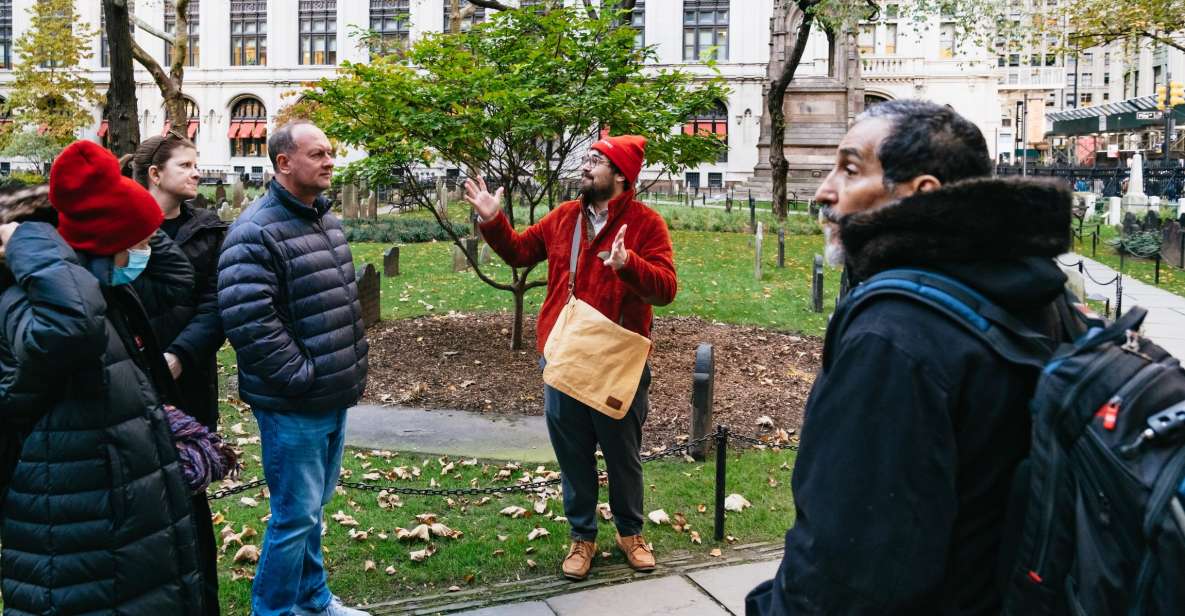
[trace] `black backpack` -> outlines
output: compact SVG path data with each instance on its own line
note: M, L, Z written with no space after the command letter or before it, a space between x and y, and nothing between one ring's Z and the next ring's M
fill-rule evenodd
M1030 406L1032 417L1031 449L1014 480L1000 568L1005 615L1023 616L1046 614L1147 616L1185 614L1185 372L1178 360L1137 332L1147 312L1135 307L1112 323L1084 316L1065 301L1056 302L1064 334L1083 332L1060 344L1033 330L962 282L931 271L897 269L879 273L853 290L832 317L832 335L838 335L862 305L884 295L903 297L924 303L965 327L1008 361L1041 370Z

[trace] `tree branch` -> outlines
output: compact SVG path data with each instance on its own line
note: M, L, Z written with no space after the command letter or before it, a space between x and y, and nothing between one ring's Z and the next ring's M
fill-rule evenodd
M145 68L152 76L154 80L163 94L173 87L173 83L159 63L149 54L133 39L131 42L133 58Z
M598 19L598 15L594 6L593 5L591 0L583 0L583 4L586 12L589 17L594 20Z
M496 0L469 0L470 5L494 10L503 11L513 10L513 7L508 6Z
M137 16L129 14L129 18L137 27L162 40L171 45L175 44L175 36L157 29L146 22Z

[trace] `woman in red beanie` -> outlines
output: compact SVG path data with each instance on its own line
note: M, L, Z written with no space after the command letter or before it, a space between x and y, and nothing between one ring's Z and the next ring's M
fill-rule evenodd
M40 221L0 225L0 241L13 282L0 292L0 428L24 433L20 453L7 484L0 519L0 585L6 614L63 614L201 615L202 601L190 501L161 403L175 396L172 380L138 297L128 283L143 274L150 257L149 239L161 224L161 210L146 190L120 174L118 162L109 151L83 140L65 148L51 168L49 198L58 215L58 228ZM162 254L152 255L157 278L172 280L156 290L162 301L185 295L193 285L192 267L176 247L164 245Z

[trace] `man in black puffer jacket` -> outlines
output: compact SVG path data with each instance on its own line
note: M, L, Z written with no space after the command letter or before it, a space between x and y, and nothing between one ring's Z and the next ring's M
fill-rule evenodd
M338 220L329 211L329 202L319 194L329 187L334 163L330 144L322 131L305 121L280 127L269 139L268 148L276 174L265 195L248 208L230 228L219 263L218 296L224 329L238 356L240 397L253 408L262 437L264 473L271 492L271 515L252 589L252 611L259 616L284 615L291 613L363 614L345 607L330 593L323 567L320 541L322 508L333 496L343 452L346 409L356 402L365 388L368 352L351 253Z
M826 338L823 365L808 399L792 484L796 514L777 576L754 589L746 600L746 614L999 615L1002 596L995 577L1008 537L1005 520L1013 474L1029 448L1030 419L1027 404L1037 380L1036 370L1009 363L961 325L917 300L884 296L855 313L839 339ZM839 146L836 165L815 196L824 207L828 257L857 283L887 269L906 267L934 271L962 281L1038 331L1063 340L1072 332L1067 304L1062 301L1065 277L1052 259L1069 248L1070 196L1065 187L1053 184L992 178L990 158L981 131L948 107L920 101L890 101L873 107L859 117Z
M43 221L0 225L0 237L11 273L10 284L0 295L0 429L26 432L0 517L0 572L5 615L57 614L200 615L202 604L189 491L182 477L167 420L159 404L172 399L172 381L136 293L127 284L143 271L148 236L160 225L161 212L148 192L121 175L113 154L86 140L67 147L53 164L49 196L60 216L58 229ZM158 301L179 300L193 287L193 271L184 255L169 242L156 244L150 268L160 281Z

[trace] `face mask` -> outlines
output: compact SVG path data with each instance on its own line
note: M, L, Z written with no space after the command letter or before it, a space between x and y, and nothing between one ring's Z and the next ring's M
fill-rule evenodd
M115 266L113 271L112 280L112 285L117 285L128 284L137 278L145 269L151 255L151 247L143 249L128 249L128 264L125 266Z

